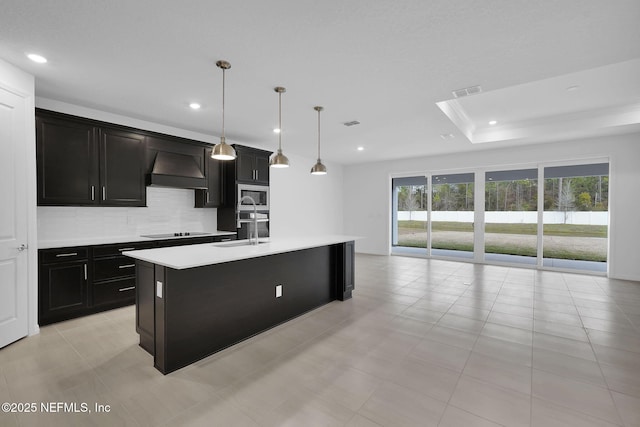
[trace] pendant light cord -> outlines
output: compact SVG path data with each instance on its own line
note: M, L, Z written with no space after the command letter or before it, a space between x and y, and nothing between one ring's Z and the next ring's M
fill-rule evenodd
M223 70L222 89L222 137L225 138L225 71L226 71L223 67L222 72Z
M281 100L282 92L278 92L279 96L279 124L278 124L280 131L278 134L279 140L279 151L281 151L281 137L282 133L281 116Z
M320 158L320 128L321 130L320 123L320 109L318 109L318 161Z

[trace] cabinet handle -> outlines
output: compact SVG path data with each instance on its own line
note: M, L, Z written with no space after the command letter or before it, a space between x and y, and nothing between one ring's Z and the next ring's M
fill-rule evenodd
M129 287L121 288L117 291L122 292L123 292L135 289L135 286L131 286Z
M91 200L94 201L95 199L95 186L92 185L91 188Z
M56 254L56 257L65 257L76 256L79 254L76 252L72 252L74 253L68 253Z
M254 179L259 180L259 170L256 170L256 178Z
M233 239L229 238L223 238L219 241L224 242L230 241Z
M87 264L84 264L84 278L86 282L87 279Z
M102 199L103 201L106 200L106 188L104 185L102 188Z
M135 264L128 264L126 265L121 265L117 267L120 269L135 267Z
M206 200L208 204L210 201L210 195L208 189L206 192Z
M117 250L121 252L124 251L135 250L135 248L133 247L129 247L127 248L121 248Z

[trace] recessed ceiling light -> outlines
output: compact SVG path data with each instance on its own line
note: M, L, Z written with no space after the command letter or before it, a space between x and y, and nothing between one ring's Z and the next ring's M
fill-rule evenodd
M275 128L274 127L273 132L277 134L281 132L281 129L277 128Z
M197 110L201 108L201 105L198 103L192 102L194 103L190 103L189 106L192 109Z
M39 63L46 63L47 61L47 59L46 58L42 56L37 54L31 53L32 54L27 54L27 57L34 62Z
M362 146L358 146L357 149L359 151L363 151L364 149L364 147Z
M496 120L492 120L488 122L488 124L493 126L493 125L497 124L497 121Z
M578 85L574 85L567 87L566 90L569 91L575 91L579 89L581 87Z

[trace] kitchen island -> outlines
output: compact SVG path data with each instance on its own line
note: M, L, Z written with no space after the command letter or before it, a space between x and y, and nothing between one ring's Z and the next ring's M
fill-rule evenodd
M136 329L140 336L140 346L154 356L154 366L163 373L167 374L241 341L334 300L350 299L354 286L354 236L333 235L329 236L282 239L271 238L269 242L252 245L247 241L240 241L132 251L122 253L136 260Z

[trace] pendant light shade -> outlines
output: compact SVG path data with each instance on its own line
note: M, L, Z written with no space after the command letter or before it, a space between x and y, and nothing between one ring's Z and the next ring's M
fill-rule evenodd
M223 71L222 100L222 134L220 138L220 143L216 144L212 150L211 157L218 160L234 160L236 157L236 153L233 147L232 147L226 143L225 132L225 70L232 68L229 62L222 60L220 60L215 63Z
M278 137L279 141L277 153L272 156L270 160L270 166L276 168L285 168L289 167L289 161L287 157L282 153L281 138L282 134L282 130L281 117L282 117L281 110L281 100L282 94L287 90L283 87L277 87L273 90L278 93L279 99L278 107L279 111L279 121L278 130L279 128Z
M327 171L326 166L321 162L320 153L320 113L324 108L320 106L315 106L314 108L318 113L318 156L316 164L311 168L311 175L326 175Z

